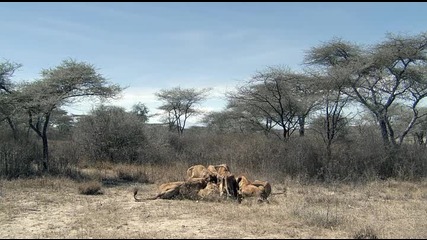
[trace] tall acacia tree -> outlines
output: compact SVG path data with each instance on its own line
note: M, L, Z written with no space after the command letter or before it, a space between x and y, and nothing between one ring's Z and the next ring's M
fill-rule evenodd
M370 47L364 48L355 44L345 43L341 45L337 45L332 42L323 45L317 49L318 53L324 53L317 55L318 59L339 59L345 63L334 69L334 74L346 79L346 86L342 91L348 96L358 102L372 113L375 117L379 127L384 144L387 148L391 146L395 147L401 144L418 119L424 116L419 111L419 106L421 102L427 95L427 33L423 33L413 36L408 36L388 34L385 40ZM398 133L395 131L394 124L390 115L390 109L396 105L401 105L406 107L411 112L411 116L404 129ZM347 49L362 49L358 53L350 55L346 58L340 58L339 56L342 52L343 46Z
M160 101L165 103L158 108L164 111L167 116L167 122L171 130L176 130L179 135L182 135L187 121L190 116L196 115L200 113L195 107L198 103L199 104L207 98L210 88L206 88L198 90L194 88L183 89L180 87L176 87L171 89L163 89L155 94Z
M289 69L281 67L269 67L263 71L258 72L248 81L238 88L236 92L227 94L228 102L228 107L243 112L243 116L250 118L253 123L258 127L263 127L266 132L270 132L282 139L286 141L299 126L301 136L304 136L304 131L305 119L310 112L318 104L318 97L315 92L314 88L310 87L312 80L310 76L302 73L294 73ZM276 125L283 129L280 135L276 131L272 131Z
M305 63L309 68L315 82L316 87L321 94L321 99L322 107L317 121L321 128L312 128L319 133L326 145L327 159L330 160L332 153L332 145L337 139L340 134L344 130L347 123L347 117L344 117L343 110L350 101L350 97L344 94L348 74L342 74L354 58L360 54L360 48L338 38L330 41L318 47L311 48L305 55Z
M19 100L28 114L28 122L30 127L42 141L43 145L43 156L42 163L43 171L49 171L48 129L50 124L51 116L52 112L64 105L72 103L84 99L84 97L89 97L112 98L122 91L122 88L117 85L108 83L106 79L95 69L93 65L85 62L79 62L71 59L65 60L58 66L54 68L41 70L41 78L32 82L24 83L19 94Z
M16 139L16 128L15 124L12 120L12 117L17 109L15 103L13 96L14 87L15 87L11 80L12 76L14 75L15 71L19 69L23 65L8 61L4 62L0 63L0 122L6 121L10 127L13 133L14 138Z

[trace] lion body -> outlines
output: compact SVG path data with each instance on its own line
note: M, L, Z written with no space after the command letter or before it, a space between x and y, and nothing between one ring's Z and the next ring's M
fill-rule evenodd
M206 187L198 191L198 197L202 200L217 200L219 195L219 188L217 184L210 182L209 182Z
M269 202L267 198L270 196L271 192L271 185L268 181L264 181L256 180L254 182L250 182L245 176L241 175L237 178L237 180L239 191L243 198L246 197L256 197L258 198L258 202Z
M162 199L191 199L195 200L202 199L213 200L223 198L225 193L225 198L230 197L237 200L239 204L243 197L257 197L259 202L268 202L267 198L270 196L272 188L270 183L267 181L256 180L252 182L248 180L245 176L241 175L237 178L230 172L230 168L225 164L218 165L210 165L206 167L202 165L195 165L188 168L186 174L187 176L186 181L179 181L159 184L157 196L144 199L140 199L136 197L138 190L134 189L134 195L135 201Z
M206 178L209 174L209 172L205 166L201 165L194 165L187 169L187 179L192 178Z
M265 199L271 195L272 189L271 184L267 181L255 180L250 184L257 186L257 187L261 186L265 189L264 190L263 194L265 195L264 197Z
M198 191L206 187L207 183L206 179L202 178L191 178L186 181L182 181L172 182L161 184L158 188L158 194L154 197L143 199L138 199L136 196L138 191L136 188L134 191L134 197L136 201L148 200L163 199L197 199L197 195Z

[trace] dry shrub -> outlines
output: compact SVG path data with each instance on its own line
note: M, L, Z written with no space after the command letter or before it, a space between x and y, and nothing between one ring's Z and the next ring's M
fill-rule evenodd
M378 239L378 236L376 231L372 228L368 226L369 227L365 227L359 230L351 236L351 238L358 239Z
M97 181L87 181L89 182L80 183L78 187L79 192L80 194L89 195L96 195L103 194L103 192L101 190L101 183Z
M152 183L146 173L144 168L142 166L125 164L120 164L114 169L117 173L117 177L121 180L132 182L148 183Z
M13 179L38 175L40 166L33 159L41 159L41 150L40 146L37 142L29 141L31 142L23 141L15 141L11 139L4 139L5 136L1 136L0 132L0 177L4 177L8 179Z

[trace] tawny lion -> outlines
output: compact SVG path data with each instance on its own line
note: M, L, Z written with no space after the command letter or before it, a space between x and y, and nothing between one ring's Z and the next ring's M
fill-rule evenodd
M268 197L270 196L271 192L271 187L270 182L257 180L253 182L250 182L245 176L241 175L237 178L236 182L237 181L239 187L239 191L243 198L244 197L258 197L258 202L265 202L269 203Z
M200 200L219 200L219 188L217 184L212 182L208 182L207 186L204 188L200 190L199 190L197 194Z
M182 181L165 183L160 185L158 189L158 193L155 197L151 197L143 199L137 198L138 190L136 187L134 190L134 199L138 202L146 200L165 199L197 199L197 193L202 189L206 187L208 182L205 178L191 178L184 182Z
M211 172L209 169L202 165L195 165L188 168L186 173L187 179L192 178L210 178L210 181L215 181L216 183L217 176L216 172Z
M151 197L143 199L140 199L136 197L138 190L136 187L134 190L134 197L135 201L139 202L145 200L165 199L170 199L177 198L179 195L179 187L185 183L183 181L179 181L177 182L172 182L161 184L158 188L158 193L155 197Z
M230 171L230 169L228 165L224 164L221 164L217 165L209 165L207 169L211 172L216 174L220 176L225 176L229 175Z
M270 196L272 192L272 188L270 183L268 181L254 180L251 184L259 187L260 186L264 187L266 197L265 195L265 199L266 198Z

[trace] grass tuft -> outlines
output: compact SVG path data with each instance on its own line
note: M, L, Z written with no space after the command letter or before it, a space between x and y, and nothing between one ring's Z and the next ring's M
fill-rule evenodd
M378 236L376 232L373 228L369 227L364 227L355 233L352 237L352 238L357 239L378 239Z
M101 190L101 183L97 181L90 181L88 182L84 182L79 184L78 189L80 194L89 195L99 195L104 193Z

